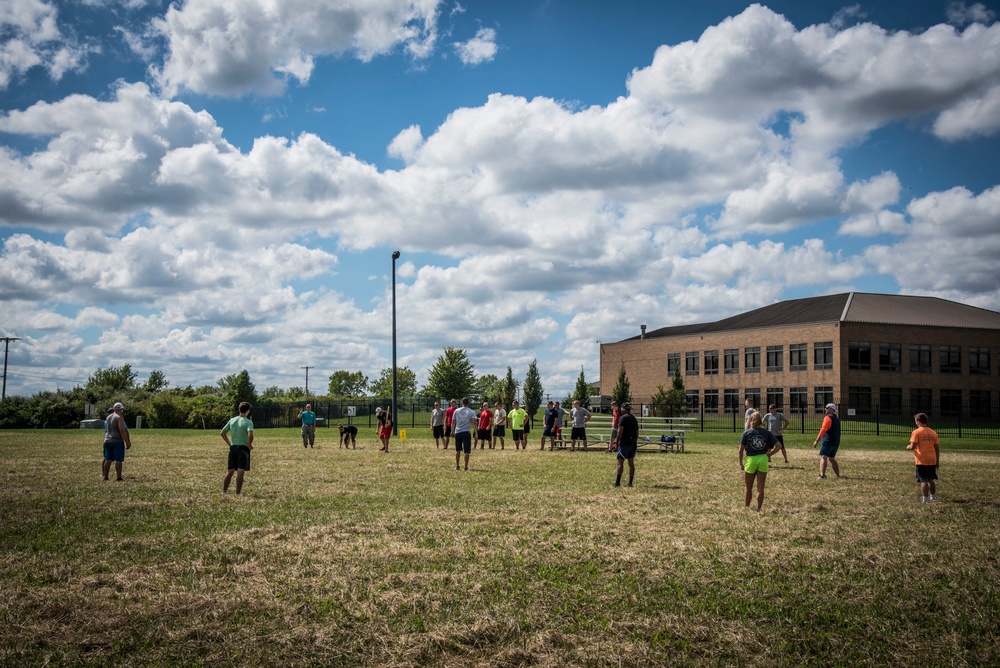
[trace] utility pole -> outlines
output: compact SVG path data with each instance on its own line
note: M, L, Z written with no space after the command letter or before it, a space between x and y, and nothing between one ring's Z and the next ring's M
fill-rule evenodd
M398 436L397 403L397 353L396 308L396 261L400 256L400 251L393 251L392 256L392 386L391 390L392 396L392 412L393 434Z
M309 375L309 369L316 368L313 366L304 366L299 368L304 368L306 372L305 389L305 393L308 398L309 395L308 383Z
M0 401L5 400L6 394L6 385L7 377L8 359L9 343L12 341L22 340L17 337L1 337L5 343L4 368L2 390L2 394L0 394Z

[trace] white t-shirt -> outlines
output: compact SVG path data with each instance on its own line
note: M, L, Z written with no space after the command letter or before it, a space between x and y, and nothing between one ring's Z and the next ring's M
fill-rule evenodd
M465 405L455 411L452 418L453 430L453 434L455 434L472 431L472 425L478 422L478 417L475 411Z

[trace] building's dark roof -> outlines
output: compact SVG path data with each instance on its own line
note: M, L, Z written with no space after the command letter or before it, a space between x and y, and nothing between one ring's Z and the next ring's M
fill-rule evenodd
M682 336L782 326L834 322L856 322L860 323L954 327L978 329L1000 329L1000 313L934 297L856 293L844 293L780 302L714 322L666 327L646 332L646 338ZM625 340L638 340L640 335Z

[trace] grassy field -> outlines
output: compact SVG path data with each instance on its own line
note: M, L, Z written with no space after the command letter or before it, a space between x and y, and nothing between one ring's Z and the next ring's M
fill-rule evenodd
M475 451L469 472L454 470L454 454L435 449L432 439L412 438L381 454L371 433L363 433L358 450L338 450L332 430L320 430L317 450L303 450L296 430L259 430L243 497L220 495L227 450L215 432L135 431L122 483L99 480L102 434L88 431L0 431L0 665L564 666L735 665L760 666L983 666L1000 664L1000 485L997 480L1000 451L993 442L944 442L938 503L920 504L910 455L899 438L846 440L839 458L845 478L817 481L817 456L804 439L789 449L790 464L772 467L762 514L745 511L733 434L693 434L684 454L640 453L635 488L612 489L614 458L601 452Z

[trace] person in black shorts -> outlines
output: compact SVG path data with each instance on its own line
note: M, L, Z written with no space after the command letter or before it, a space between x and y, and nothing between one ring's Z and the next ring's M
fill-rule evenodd
M637 420L631 413L631 405L628 401L621 405L621 415L619 419L616 445L617 455L617 463L615 487L620 487L624 462L628 461L629 471L628 487L633 487L634 471L634 458L637 450L639 426Z
M358 428L354 425L346 425L340 424L338 427L340 434L340 448L347 446L349 443L353 445L353 449L356 449L356 439L358 432Z

